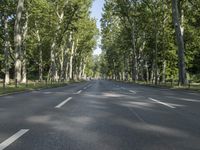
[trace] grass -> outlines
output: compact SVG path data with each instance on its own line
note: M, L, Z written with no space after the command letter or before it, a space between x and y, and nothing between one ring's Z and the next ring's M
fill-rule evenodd
M0 83L0 95L12 93L18 92L29 91L41 89L52 88L60 87L65 86L68 84L78 82L82 82L80 81L71 81L60 83L56 82L52 83L40 82L28 81L28 84L19 84L18 87L15 87L15 84L11 83L13 84L6 85L5 89L4 87L3 89L3 85L4 84Z
M168 88L175 89L191 90L199 91L200 93L200 83L191 83L184 86L178 86L178 83L176 82L173 83L169 82L164 83L160 83L157 85L156 85L152 83L148 83L144 81L138 81L137 84L149 86L156 87ZM134 83L130 81L129 83Z

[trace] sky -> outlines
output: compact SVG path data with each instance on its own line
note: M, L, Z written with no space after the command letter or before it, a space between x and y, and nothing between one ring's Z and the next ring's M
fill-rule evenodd
M97 22L97 26L99 29L100 31L100 23L101 25L100 20L102 16L102 10L103 12L102 8L103 10L104 0L94 0L93 5L91 9L91 17L96 18ZM101 53L101 50L99 46L98 46L94 52L94 55L97 55ZM100 41L97 43L100 44Z

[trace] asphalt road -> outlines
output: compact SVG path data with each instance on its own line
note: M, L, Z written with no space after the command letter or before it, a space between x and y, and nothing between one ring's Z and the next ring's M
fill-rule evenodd
M74 84L64 87L30 92L0 97L0 150L90 150L200 150L200 94L195 92L154 88L111 81L99 80Z

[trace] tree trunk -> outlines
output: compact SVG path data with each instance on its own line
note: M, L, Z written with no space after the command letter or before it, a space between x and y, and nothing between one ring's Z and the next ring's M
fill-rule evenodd
M149 80L149 72L147 60L145 60L145 67L146 77L146 81L148 84Z
M4 37L5 35L4 40L4 50L5 66L5 76L4 80L5 78L5 83L6 85L10 83L9 70L9 43L8 39L9 41L8 28L8 20L7 15L5 12L2 19L4 23Z
M67 71L68 61L67 63L68 58L67 53L68 48L65 48L64 51L63 66L63 68L61 72L62 80L67 80L67 75L68 77Z
M166 58L165 54L166 56L165 49L165 26L166 22L165 17L165 8L164 10L165 7L164 0L162 0L162 48L164 56L164 58L162 66L162 83L164 84L166 81L166 61L165 56Z
M43 79L43 53L41 49L38 50L40 50L39 53L39 81L41 82Z
M135 36L134 29L132 32L132 43L133 57L132 61L133 61L132 77L132 80L135 82L137 82L138 78L138 67L137 54L136 49Z
M61 52L60 65L60 75L59 75L62 82L64 79L63 75L65 71L64 70L64 60L65 56L64 58L65 53L64 55L65 49L65 45L61 45Z
M27 70L26 63L27 65L26 58L26 47L24 47L24 49L22 57L23 57L22 64L22 79L21 83L26 83L27 81Z
M85 68L86 68L86 64L84 62L82 70L82 75L84 78L85 79L86 79Z
M74 51L75 47L75 43L73 40L72 44L70 58L69 71L69 75L70 81L73 77L73 63Z
M179 16L178 5L177 0L172 0L172 13L174 26L176 35L178 50L178 60L179 76L179 84L183 85L187 83L186 75L185 64L185 59L184 50L185 52L183 37L181 30L180 22L179 20Z
M36 33L37 40L38 44L37 42L37 48L39 52L39 67L38 65L39 69L39 81L41 82L43 79L43 52L41 48L41 40L39 32L39 30L37 30Z
M18 0L17 10L16 12L16 16L14 30L14 35L15 51L15 78L17 81L17 83L21 82L21 71L22 67L21 54L22 39L21 30L20 32L21 27L20 25L22 13L24 5L24 0Z
M26 38L28 30L28 14L26 11L26 19L25 24L23 28L22 35L22 49L23 47L22 52L22 81L20 82L25 83L27 82L27 69L26 64L27 66L26 53Z
M56 66L55 55L55 51L54 53L55 49L56 41L54 40L51 47L51 59L50 74L51 81L52 79L53 81L56 80Z
M157 25L157 21L155 21L156 25L155 23L155 69L154 67L155 71L155 85L159 84L158 83L158 31L157 27L158 29Z
M69 62L68 64L67 62L66 67L65 80L69 80Z
M163 61L162 74L162 83L165 83L166 77L166 60Z
M57 81L59 80L58 69L56 62L56 45L58 41L57 39L60 38L57 36L59 36L61 25L63 21L64 15L64 11L62 10L60 14L59 11L58 7L57 5L57 9L56 13L59 20L59 23L58 21L55 36L53 42L51 46L51 61L50 72L50 76L51 80Z

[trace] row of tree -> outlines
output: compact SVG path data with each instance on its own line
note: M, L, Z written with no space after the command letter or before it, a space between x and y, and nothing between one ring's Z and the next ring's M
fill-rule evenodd
M0 2L0 70L0 76L5 79L5 83L9 84L11 79L15 79L19 83L23 83L27 82L27 78L43 80L44 78L53 81L75 79L79 79L87 75L87 64L91 61L93 49L96 45L96 39L98 34L98 30L96 26L96 21L90 17L90 8L93 0L15 0L17 1L9 0L4 0Z
M101 71L102 75L107 76L114 79L127 80L131 79L136 82L139 80L147 81L147 82L151 81L157 84L160 82L166 82L167 79L177 79L180 84L187 84L187 77L194 75L200 74L200 44L199 40L200 36L200 1L180 0L106 0L104 7L104 11L101 25L102 29L102 45L103 53L101 57Z

